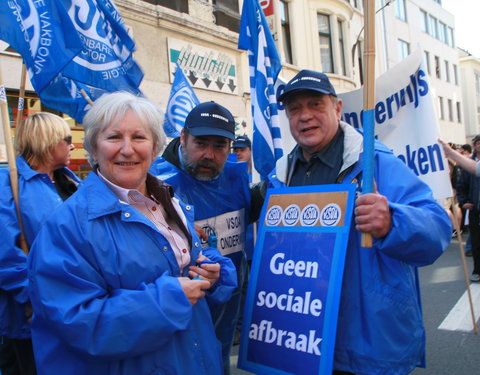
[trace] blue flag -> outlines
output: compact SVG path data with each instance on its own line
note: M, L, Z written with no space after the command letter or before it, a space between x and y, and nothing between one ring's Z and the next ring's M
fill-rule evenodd
M37 93L41 92L58 74L83 48L83 43L69 18L68 14L62 6L58 7L55 1L48 0L34 3L27 0L0 1L0 38L11 45L23 58L30 75L32 84Z
M143 73L133 59L134 42L129 36L118 11L110 0L45 0L39 1L21 0L0 1L0 38L8 43L22 55L30 75L33 87L43 102L52 108L68 114L81 123L88 104L79 91L83 87L93 100L103 93L124 90L140 95L139 85L143 77Z
M275 165L276 160L283 155L277 104L275 93L274 84L281 69L280 59L263 12L259 5L258 0L245 0L243 4L238 49L248 50L250 73L250 81L253 123L254 127L253 140L253 155L255 168L263 179L271 172Z
M184 74L182 69L177 62L175 74L165 114L164 129L167 136L174 138L179 136L184 126L185 120L190 111L198 104L200 103L193 89Z

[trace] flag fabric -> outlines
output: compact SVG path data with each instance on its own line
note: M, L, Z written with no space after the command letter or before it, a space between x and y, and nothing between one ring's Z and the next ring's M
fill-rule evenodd
M179 137L184 126L185 120L190 111L200 102L197 97L187 78L185 76L181 67L177 64L174 79L166 109L164 125L163 125L166 135L173 138Z
M257 0L244 0L240 25L238 48L248 51L250 71L250 81L253 124L254 128L252 149L255 168L259 173L262 179L266 178L268 174L274 168L276 160L283 155L277 104L274 85L282 66L273 38L271 34L264 14Z
M128 34L118 11L110 0L44 0L40 1L24 0L9 0L0 2L0 39L4 40L22 55L30 76L33 87L43 102L52 108L68 114L80 122L87 108L87 102L79 93L80 88L90 88L93 93L92 101L102 93L123 90L142 95L138 87L143 77L143 72L133 59L134 42Z
M34 3L27 0L0 1L0 38L11 45L23 58L30 75L32 84L37 93L41 92L74 57L82 51L83 43L78 34L67 13L63 7L58 7L54 1L48 0Z

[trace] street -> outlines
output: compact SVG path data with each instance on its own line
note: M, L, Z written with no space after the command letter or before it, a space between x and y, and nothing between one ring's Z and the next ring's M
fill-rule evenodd
M459 250L459 243L457 239L453 239L449 247L445 252L433 265L419 269L424 319L427 335L427 369L418 368L411 373L414 375L475 375L480 374L480 335L474 335L470 309L466 292L466 286L461 258ZM480 311L480 284L471 284L471 293L477 321ZM245 375L249 373L236 368L238 346L235 346L232 353L231 363L232 375ZM466 263L470 273L472 265L472 258L466 257Z

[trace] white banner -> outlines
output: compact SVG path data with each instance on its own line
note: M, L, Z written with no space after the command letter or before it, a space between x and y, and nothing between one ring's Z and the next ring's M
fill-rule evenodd
M452 196L452 192L449 176L448 163L437 140L440 136L437 118L435 113L433 95L423 57L423 51L419 49L381 76L376 79L375 133L379 140L391 148L394 154L407 164L414 173L430 186L436 199L441 199ZM363 105L363 88L339 95L343 100L343 120L358 128L362 128L361 123L361 116ZM286 117L281 113L282 135L291 138ZM289 141L284 141L284 145L289 145ZM282 86L277 90L283 90ZM285 152L291 151L286 148Z

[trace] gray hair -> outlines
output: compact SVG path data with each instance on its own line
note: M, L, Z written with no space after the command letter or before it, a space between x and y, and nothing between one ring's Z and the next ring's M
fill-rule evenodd
M92 107L84 117L83 124L85 130L84 147L88 153L87 157L92 167L96 167L97 163L94 159L93 155L97 148L97 141L98 135L109 127L113 123L124 117L128 111L132 111L137 115L141 122L149 128L153 137L155 156L164 148L166 142L166 138L162 127L164 119L163 111L155 104L149 100L143 97L136 96L128 92L122 91L104 95L95 101Z

